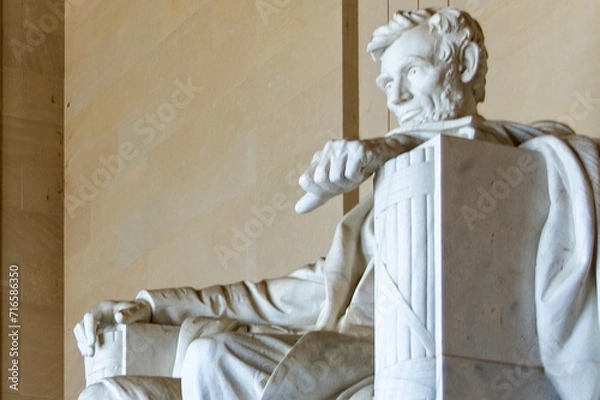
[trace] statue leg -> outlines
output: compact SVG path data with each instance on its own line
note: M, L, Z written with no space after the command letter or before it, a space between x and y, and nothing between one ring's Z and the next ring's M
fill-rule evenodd
M180 379L160 377L126 376L116 376L118 377L105 378L83 390L79 397L79 400L106 400L110 399L131 400L181 400L181 383Z
M276 334L255 334L228 332L205 337L201 337L193 341L187 349L182 370L182 391L184 399L259 399L263 389L276 367L300 337L300 335Z

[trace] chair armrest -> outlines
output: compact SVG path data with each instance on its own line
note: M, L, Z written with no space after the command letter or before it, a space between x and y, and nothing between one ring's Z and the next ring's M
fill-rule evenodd
M172 377L180 326L139 323L126 325L120 324L104 328L98 332L94 356L85 358L85 365L86 385L88 386L103 378L122 375L136 375Z

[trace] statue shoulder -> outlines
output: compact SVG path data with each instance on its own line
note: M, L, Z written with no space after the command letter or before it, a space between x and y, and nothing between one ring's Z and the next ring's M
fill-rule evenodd
M549 135L560 138L575 135L575 132L568 126L559 122L546 120L538 121L528 124L524 124L511 121L504 121L502 120L490 121L489 120L484 122L485 127L494 131L497 135L502 136L509 140L514 145L518 145L531 139L545 135Z
M542 132L545 134L548 134L559 137L567 136L576 134L574 130L569 126L563 123L557 121L545 120L530 123L529 126Z

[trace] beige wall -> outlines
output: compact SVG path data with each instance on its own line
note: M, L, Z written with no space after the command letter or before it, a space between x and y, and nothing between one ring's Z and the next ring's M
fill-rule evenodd
M37 1L2 0L2 125L1 151L2 156L1 241L2 307L2 370L1 399L63 399L63 394L63 180L63 83L64 69L63 24L60 13L56 14ZM18 373L8 372L8 368L13 366L13 359L18 361ZM9 387L17 382L6 379L18 375L18 386ZM12 316L8 307L14 307ZM15 264L19 269L8 267Z
M83 365L72 336L72 326L94 305L105 298L132 299L140 289L188 285L198 287L219 283L283 275L324 253L342 209L338 199L310 216L296 216L292 207L298 197L297 179L315 150L329 137L341 137L342 113L341 0L313 2L285 1L238 2L231 1L128 1L88 1L74 8L66 23L66 154L66 202L65 225L66 291L65 336L66 360L65 396L72 399L83 386ZM188 99L179 87L188 83L198 88ZM256 4L265 6L261 16Z
M343 206L340 199L308 216L296 216L291 208L299 193L295 181L315 150L329 137L341 137L344 120L342 93L342 1L259 1L255 2L136 0L121 1L73 0L65 27L65 184L66 196L65 229L65 375L65 398L72 399L83 386L83 364L72 336L72 326L102 298L132 298L140 288L190 285L200 287L214 283L281 275L324 253ZM487 102L481 109L486 116L527 122L534 119L568 117L579 132L593 135L600 114L589 101L581 104L581 96L600 94L597 45L600 29L593 21L600 15L596 5L558 1L517 0L511 1L450 1L451 5L466 7L479 17L486 32L491 56ZM364 51L372 29L387 21L390 10L448 4L444 1L359 1L360 134L364 137L380 136L390 128L383 98L373 83L378 68ZM186 98L179 87L188 82L201 89ZM269 209L274 219L262 223L255 213ZM240 234L248 227L252 237Z

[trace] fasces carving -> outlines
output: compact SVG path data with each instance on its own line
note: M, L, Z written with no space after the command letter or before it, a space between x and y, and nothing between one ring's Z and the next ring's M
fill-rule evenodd
M389 23L377 29L367 49L382 66L377 82L387 97L387 107L397 116L400 127L377 139L329 141L314 157L299 183L306 193L295 206L299 213L310 211L339 194L353 189L378 170L375 203L368 197L342 219L336 231L328 254L282 278L197 289L187 287L141 291L135 301L102 303L84 317L74 330L82 355L92 358L98 345L97 332L107 326L139 322L180 326L171 377L127 376L103 379L84 390L80 399L130 398L209 399L353 399L474 398L528 398L600 399L600 333L596 285L597 249L598 150L594 141L575 134L565 125L548 122L529 124L487 121L477 113L477 104L484 100L487 53L481 28L467 13L451 8L398 12ZM514 370L529 372L515 380Z

